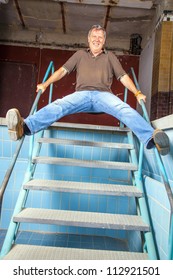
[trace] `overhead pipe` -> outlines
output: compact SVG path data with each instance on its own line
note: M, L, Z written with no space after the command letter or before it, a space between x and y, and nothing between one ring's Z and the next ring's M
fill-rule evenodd
M8 4L9 0L0 0L0 3L4 4Z

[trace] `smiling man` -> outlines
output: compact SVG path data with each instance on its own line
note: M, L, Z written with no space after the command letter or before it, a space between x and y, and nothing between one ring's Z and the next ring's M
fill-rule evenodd
M28 117L23 121L18 110L16 109L12 109L7 112L7 122L10 138L13 140L18 140L25 134L30 135L48 127L54 122L67 115L82 112L104 112L113 116L118 119L131 129L141 142L145 144L146 148L150 149L156 146L159 151L163 156L169 153L169 140L167 135L161 130L154 130L152 126L135 110L112 93L111 87L114 76L135 95L140 104L140 100L146 101L146 96L139 91L122 67L116 56L110 51L106 51L104 48L106 37L106 31L99 25L93 25L89 31L88 36L88 40L89 48L86 50L80 50L73 54L65 64L53 73L51 77L46 82L37 85L37 93L40 89L43 93L50 84L59 80L74 70L76 71L76 90L75 92L55 101Z

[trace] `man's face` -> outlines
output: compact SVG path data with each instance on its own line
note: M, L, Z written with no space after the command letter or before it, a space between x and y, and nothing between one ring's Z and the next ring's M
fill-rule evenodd
M103 46L105 42L104 34L103 30L101 30L93 29L88 37L88 41L90 49L94 55L95 54L100 53L103 48Z

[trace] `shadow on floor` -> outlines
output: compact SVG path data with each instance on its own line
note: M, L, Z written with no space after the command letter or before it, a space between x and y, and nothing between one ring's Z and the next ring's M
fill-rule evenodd
M112 237L92 236L79 235L73 234L51 233L43 233L24 231L22 231L18 233L16 240L17 245L18 244L24 244L48 246L63 247L75 248L92 249L111 250L124 251L128 251L127 243L123 240L111 238ZM0 249L2 248L3 242L6 234L6 230L0 230Z

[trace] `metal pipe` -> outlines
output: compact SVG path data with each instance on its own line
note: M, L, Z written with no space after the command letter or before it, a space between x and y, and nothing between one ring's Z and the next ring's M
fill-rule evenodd
M126 87L124 90L124 101L126 104L127 100L128 90ZM124 127L124 122L123 124L120 120L120 127Z

